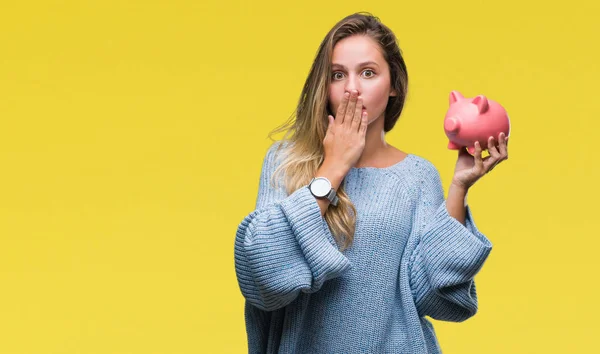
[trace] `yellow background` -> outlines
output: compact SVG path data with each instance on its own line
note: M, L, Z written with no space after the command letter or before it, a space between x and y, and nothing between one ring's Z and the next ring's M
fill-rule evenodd
M469 98L482 93L504 105L511 119L510 158L473 186L468 198L478 225L495 247L477 278L480 313L462 324L433 321L444 353L587 353L597 348L599 284L598 151L599 105L598 2L577 0L556 4L546 1L381 1L310 1L286 4L274 1L2 1L0 11L0 353L243 353L247 350L242 299L234 272L233 249L236 226L254 208L262 159L270 142L265 135L293 112L316 50L328 30L341 18L356 11L371 11L396 33L408 67L410 83L407 107L387 141L399 148L430 159L440 171L447 191L457 154L447 149L442 123L451 90L457 89Z

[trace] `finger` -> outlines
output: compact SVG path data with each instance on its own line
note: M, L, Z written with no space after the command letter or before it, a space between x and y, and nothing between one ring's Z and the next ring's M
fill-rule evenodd
M474 145L475 149L474 156L474 160L475 166L477 171L483 171L484 169L484 163L482 157L482 149L478 141L476 141Z
M484 160L484 174L489 173L492 169L496 167L496 165L502 161L503 160L498 160L494 158L491 156L487 156Z
M500 157L500 153L499 153L495 144L496 142L494 137L492 136L491 135L488 139L488 151L493 158L495 159L499 159Z
M507 141L508 139L503 132L501 134L500 132L499 143L499 151L502 157L502 159L506 159L508 158L507 145Z
M356 90L352 90L346 111L345 113L343 122L346 122L351 123L352 117L354 113L357 98L358 94Z
M492 165L488 168L486 173L492 172L490 171L492 170L498 165L499 161L496 162L491 164Z
M361 122L359 129L359 132L362 138L363 137L367 134L366 133L368 125L368 115L366 111L362 113L362 117Z
M505 144L505 136L503 132L501 132L498 137L498 150L502 155L502 150Z
M350 96L348 92L345 92L341 102L338 108L336 116L336 122L339 126L343 123L344 117L347 107L349 99L349 95Z
M351 127L352 131L357 131L361 121L362 117L362 96L358 96L357 102L354 110L354 114L351 123Z
M328 123L327 133L331 132L333 129L333 125L335 124L335 120L333 116L329 115L328 116Z

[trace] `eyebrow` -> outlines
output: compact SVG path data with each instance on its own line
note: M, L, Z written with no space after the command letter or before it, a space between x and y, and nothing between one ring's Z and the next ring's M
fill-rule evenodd
M368 65L374 65L378 67L379 65L376 63L372 61L369 61L361 63L357 66L362 67ZM331 67L340 67L346 70L347 68L343 65L335 63L331 65L333 66Z

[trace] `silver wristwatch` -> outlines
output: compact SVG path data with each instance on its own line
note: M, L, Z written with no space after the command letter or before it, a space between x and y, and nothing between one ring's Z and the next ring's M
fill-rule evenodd
M308 188L314 197L319 198L327 198L333 206L337 206L339 199L336 194L335 188L334 190L330 181L325 177L314 177L309 184Z

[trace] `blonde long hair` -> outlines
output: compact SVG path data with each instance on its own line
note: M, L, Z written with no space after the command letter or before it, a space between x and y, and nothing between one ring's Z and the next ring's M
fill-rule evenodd
M285 150L286 157L273 173L270 184L277 188L278 174L285 174L285 185L288 195L309 183L324 160L324 150L323 143L328 125L328 114L335 116L328 107L328 91L331 78L331 64L333 49L340 40L353 35L366 35L378 43L390 69L391 86L398 94L389 98L384 117L384 132L389 132L395 125L403 109L407 92L408 80L406 66L395 36L389 28L380 22L379 18L367 12L357 12L342 19L331 29L321 43L301 94L295 113L284 123L270 132L268 136L274 142L272 135L286 130L283 140L288 144L281 144L276 151ZM342 183L336 192L340 200L337 206L330 205L324 216L337 243L341 250L347 249L353 242L356 220L356 209L346 193Z

